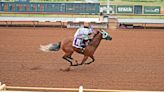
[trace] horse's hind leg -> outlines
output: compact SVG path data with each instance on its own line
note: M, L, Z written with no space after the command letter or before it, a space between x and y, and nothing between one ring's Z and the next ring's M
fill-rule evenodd
M71 66L73 65L71 60L69 60L71 59L66 56L61 57L70 63L70 67Z
M75 60L71 57L73 53L69 53L71 54L66 54L63 56L63 60L64 59L70 63L70 66L78 66L78 64L74 64L73 65L72 60L77 61ZM76 63L77 63L77 62L76 61Z
M95 60L94 56L90 56L90 58L93 60L87 63L84 64L90 64L94 62Z

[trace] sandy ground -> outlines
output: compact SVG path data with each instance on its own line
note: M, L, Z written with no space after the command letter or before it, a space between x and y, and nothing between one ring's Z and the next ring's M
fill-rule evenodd
M28 86L51 87L61 87L78 88L81 84L86 88L116 89L127 90L164 90L164 29L137 29L133 30L123 29L118 29L114 31L108 30L108 31L114 39L111 41L107 41L103 40L99 46L94 56L95 56L96 61L89 65L78 67L73 67L72 71L66 72L60 71L60 68L64 68L68 66L68 63L62 59L63 52L61 50L57 52L53 53L47 53L39 51L39 45L42 44L54 43L60 41L66 37L72 36L76 29L67 29L42 27L38 28L28 27L1 27L0 30L0 81L8 85L13 86ZM76 53L72 56L80 62L83 56Z

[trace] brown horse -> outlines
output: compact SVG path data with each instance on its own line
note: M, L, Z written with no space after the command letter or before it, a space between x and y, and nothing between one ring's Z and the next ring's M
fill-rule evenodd
M93 55L94 55L94 53L99 45L102 39L108 40L112 40L112 36L111 38L108 33L103 30L99 31L97 31L97 35L96 33L94 37L90 42L85 48L83 52L81 52L81 49L76 48L72 46L73 40L74 39L70 38L65 39L62 41L55 44L42 45L40 46L40 50L45 51L57 51L61 48L65 54L64 53L63 59L64 59L70 63L70 66L76 66L85 64L89 64L95 61L95 59ZM84 55L82 62L79 65L77 61L76 60L76 64L73 64L72 61L75 60L71 57L74 51L78 52L79 53ZM88 58L89 57L93 60L87 63L86 62L86 61Z

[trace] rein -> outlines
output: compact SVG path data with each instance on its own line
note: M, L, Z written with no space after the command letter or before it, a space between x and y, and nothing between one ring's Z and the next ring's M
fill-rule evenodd
M94 34L92 39L89 39L90 43L96 36L97 35L100 33L98 30L96 34L92 33Z
M94 34L93 38L96 38L94 37L100 33L98 30L96 34Z

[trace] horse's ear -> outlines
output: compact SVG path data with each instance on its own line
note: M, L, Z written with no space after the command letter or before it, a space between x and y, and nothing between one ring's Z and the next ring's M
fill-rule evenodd
M100 29L100 32L104 32L104 29Z
M103 32L102 29L99 29L99 32Z

